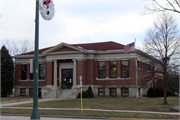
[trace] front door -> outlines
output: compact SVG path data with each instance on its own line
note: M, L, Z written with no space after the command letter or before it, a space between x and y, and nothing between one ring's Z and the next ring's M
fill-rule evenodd
M61 87L63 89L71 89L71 88L73 85L73 69L62 69L62 75L61 84L62 82Z

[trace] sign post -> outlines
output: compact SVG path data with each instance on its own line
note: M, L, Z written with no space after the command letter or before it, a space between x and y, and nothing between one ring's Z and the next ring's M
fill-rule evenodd
M83 115L83 107L82 94L82 76L80 76L80 82L81 94L81 112Z

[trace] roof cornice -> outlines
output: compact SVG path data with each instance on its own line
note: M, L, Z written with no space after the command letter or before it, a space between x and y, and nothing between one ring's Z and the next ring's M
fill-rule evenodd
M66 43L63 42L59 44L43 52L42 53L42 54L46 54L52 52L61 48L64 47L70 48L74 50L81 51L81 52L85 50L83 50L78 48L70 45Z

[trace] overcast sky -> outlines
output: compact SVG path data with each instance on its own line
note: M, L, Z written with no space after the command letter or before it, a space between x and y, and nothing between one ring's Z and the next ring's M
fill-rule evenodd
M99 42L112 41L120 43L125 45L132 42L136 39L138 48L140 47L142 42L146 35L147 30L152 27L154 18L157 16L150 15L142 16L140 13L142 12L144 5L149 2L142 2L145 0L53 0L55 7L55 15L53 19L49 21L44 20L40 15L39 30L39 48L43 48L56 45L62 42L69 43L67 44L86 43ZM35 0L0 0L1 4L0 8L1 10L1 24L0 29L1 31L0 46L2 46L2 41L8 40L17 40L28 39L34 42L35 30L35 21L34 23L35 15Z

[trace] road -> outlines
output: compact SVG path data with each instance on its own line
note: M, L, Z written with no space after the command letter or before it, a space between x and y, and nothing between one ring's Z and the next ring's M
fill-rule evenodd
M100 118L96 119L98 118L88 118L90 119L86 118L88 119L84 118L62 118L48 117L40 117L40 120L103 120L107 119L116 120L170 120L168 119L149 119L135 118L122 118L108 117L103 119L102 117L102 119ZM30 116L0 116L0 120L30 120ZM177 119L172 119L175 120L179 120Z
M0 116L0 120L30 120L30 116ZM86 120L93 120L91 119L79 118L59 118L45 117L40 117L40 120L81 120L79 119ZM102 119L92 119L94 120L104 120Z

